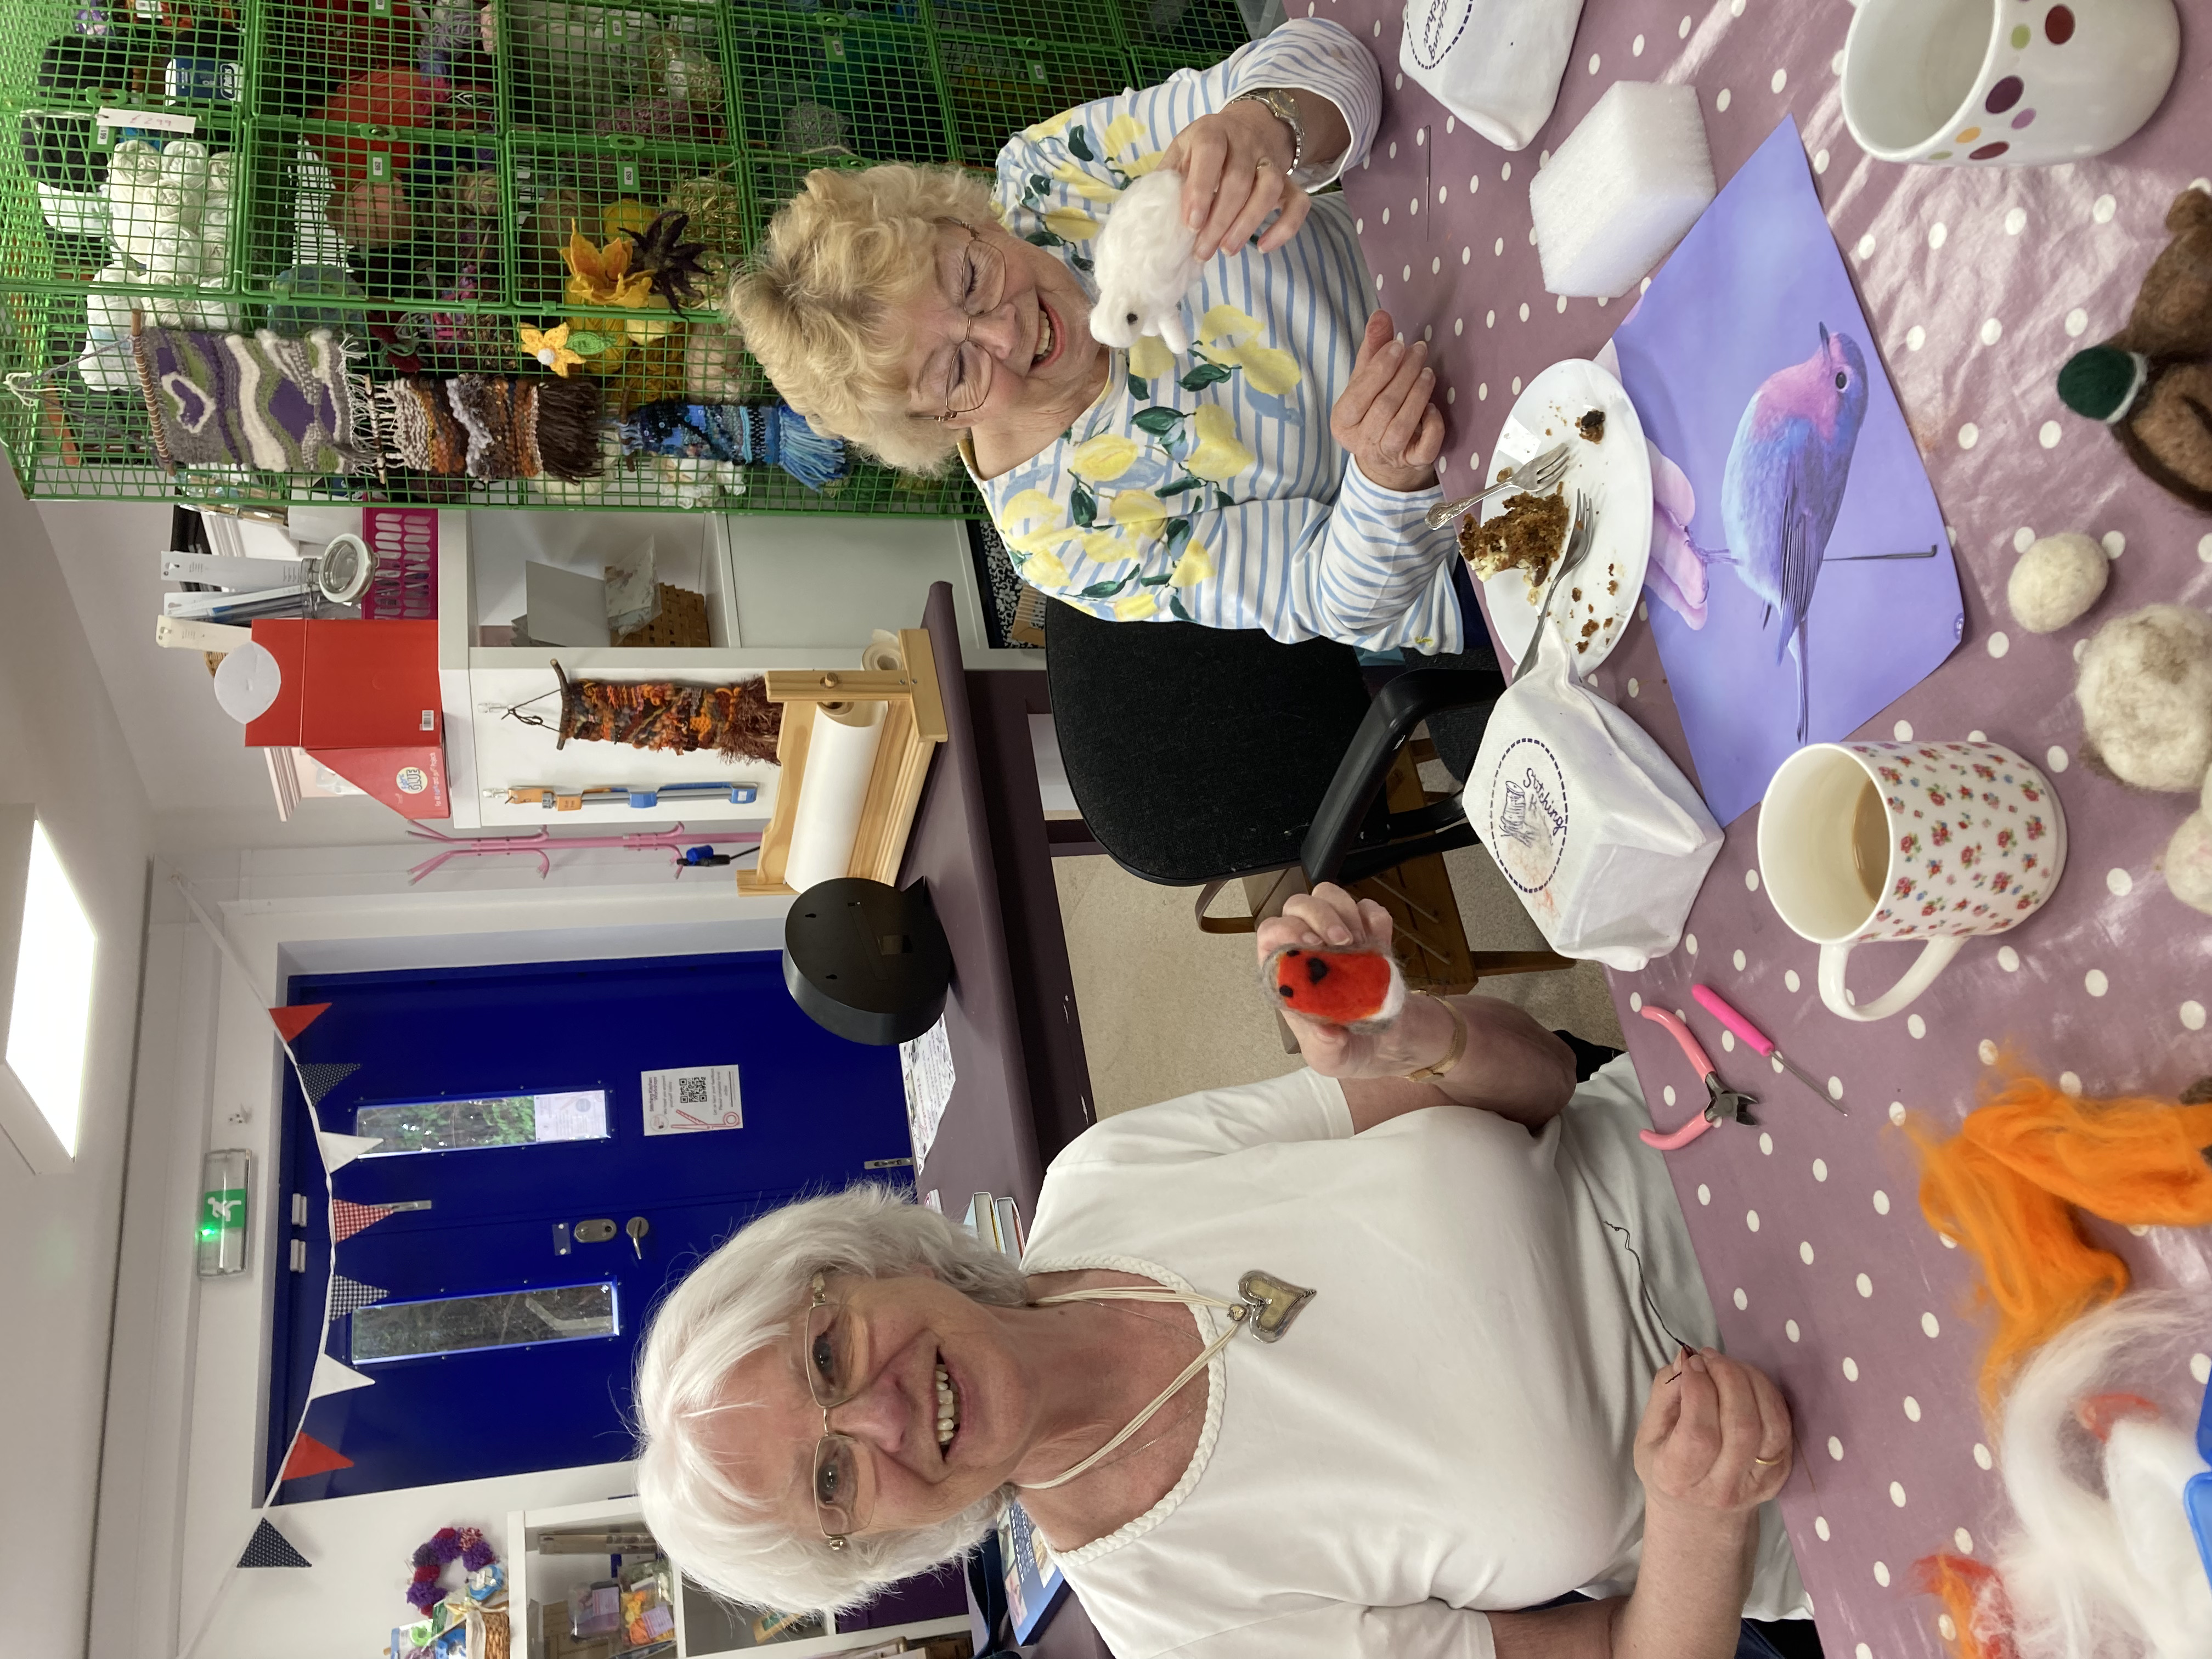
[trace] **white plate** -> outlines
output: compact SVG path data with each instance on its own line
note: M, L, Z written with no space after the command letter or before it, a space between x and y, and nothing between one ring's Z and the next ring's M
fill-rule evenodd
M1547 368L1520 394L1494 445L1483 482L1494 481L1500 467L1516 466L1563 440L1571 445L1563 493L1571 507L1579 488L1601 511L1595 540L1573 580L1584 597L1574 603L1563 592L1554 603L1551 624L1569 643L1569 662L1576 676L1588 676L1618 644L1636 610L1649 556L1653 512L1650 459L1640 422L1620 383L1594 362L1566 359ZM1533 638L1539 604L1530 602L1525 572L1510 568L1482 583L1493 635L1509 672ZM1591 409L1601 409L1606 417L1603 439L1594 445L1578 435L1576 423ZM1480 513L1485 523L1504 513L1514 497L1509 491L1484 502Z

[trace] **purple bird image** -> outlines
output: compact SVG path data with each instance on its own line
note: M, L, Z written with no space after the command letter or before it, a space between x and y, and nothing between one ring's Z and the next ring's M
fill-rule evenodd
M1723 472L1722 507L1731 558L1742 581L1780 620L1776 659L1787 649L1795 659L1798 692L1796 741L1807 740L1809 702L1808 613L1832 530L1842 502L1868 400L1865 362L1857 342L1820 325L1820 346L1809 358L1770 375L1749 401L1739 424Z

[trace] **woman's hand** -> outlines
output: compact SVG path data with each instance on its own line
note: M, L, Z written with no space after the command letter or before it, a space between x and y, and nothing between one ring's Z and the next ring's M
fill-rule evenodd
M1296 156L1292 137L1285 125L1257 102L1238 102L1218 112L1200 117L1178 133L1161 158L1160 166L1183 175L1182 206L1186 222L1197 233L1192 257L1203 263L1224 247L1239 246L1252 236L1272 211L1280 215L1258 244L1261 253L1274 252L1291 240L1310 211L1310 198L1287 178Z
M1400 1076L1439 1060L1452 1042L1450 1016L1427 997L1408 998L1406 1010L1383 1030L1361 1032L1282 1009L1309 1066L1322 1075L1343 1079ZM1255 945L1262 964L1278 950L1327 947L1391 954L1394 924L1388 910L1372 900L1357 900L1341 886L1324 882L1312 892L1291 897L1280 915L1263 921L1255 931Z
M1350 377L1331 414L1331 433L1372 483L1401 494L1426 489L1436 483L1435 462L1443 447L1443 419L1432 403L1436 376L1428 365L1425 342L1401 344L1395 338L1390 314L1379 309L1370 316Z
M1684 1352L1657 1376L1636 1440L1633 1462L1646 1489L1647 1506L1716 1517L1748 1512L1779 1492L1791 1472L1794 1435L1790 1413L1775 1386L1761 1371L1709 1349Z

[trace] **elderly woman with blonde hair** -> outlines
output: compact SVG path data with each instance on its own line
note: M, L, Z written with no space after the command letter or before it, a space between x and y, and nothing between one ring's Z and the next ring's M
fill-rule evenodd
M1444 429L1425 345L1393 338L1340 195L1312 195L1364 158L1380 111L1379 70L1366 48L1337 25L1297 18L1213 69L1071 110L1010 140L992 185L957 169L884 165L856 171L817 170L772 222L759 258L730 283L726 313L786 398L816 424L908 471L936 471L957 457L977 481L1024 581L1109 619L1172 619L1436 653L1487 646L1450 530L1429 531ZM1178 172L1202 275L1184 304L1193 347L1180 356L1154 336L1115 350L1091 337L1091 244L1121 189L1160 167Z
M1714 1320L1663 1166L1635 1138L1650 1122L1624 1059L1577 1086L1566 1045L1496 1000L1418 996L1379 1034L1294 1019L1310 1069L1106 1118L1054 1160L1018 1267L935 1212L868 1187L797 1203L750 1224L698 1267L658 1310L640 1362L640 1496L656 1538L691 1579L738 1601L786 1608L848 1606L974 1546L1018 1498L1117 1659L1536 1659L1537 1655L1703 1659L1774 1652L1744 1617L1804 1619L1809 1611L1771 1502L1792 1469L1790 1414L1767 1378L1714 1349ZM1261 927L1260 948L1389 947L1388 914L1326 884Z

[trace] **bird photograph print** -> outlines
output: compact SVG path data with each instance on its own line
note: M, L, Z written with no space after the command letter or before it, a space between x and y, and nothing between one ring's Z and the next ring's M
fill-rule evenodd
M1794 121L1785 121L1739 171L1659 271L1613 337L1619 376L1638 410L1653 453L1654 528L1644 599L1706 804L1724 825L1759 799L1776 767L1802 744L1845 738L1936 668L1956 647L1964 626L1958 580L1941 511L1822 210Z

